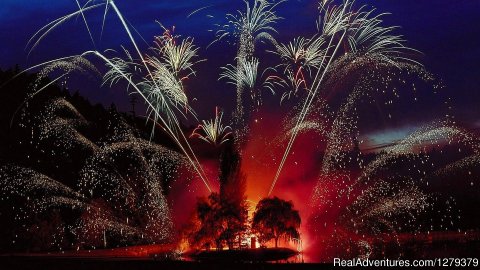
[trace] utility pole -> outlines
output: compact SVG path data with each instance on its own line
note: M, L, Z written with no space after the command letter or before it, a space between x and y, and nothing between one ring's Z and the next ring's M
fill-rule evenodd
M131 111L130 111L134 119L136 116L135 108L137 101L137 96L135 94L131 94L130 97L130 99Z

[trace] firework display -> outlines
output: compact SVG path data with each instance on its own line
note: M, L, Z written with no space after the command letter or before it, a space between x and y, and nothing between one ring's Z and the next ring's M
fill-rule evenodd
M80 47L65 45L64 54L29 66L23 70L0 71L0 101L3 105L0 165L0 207L2 244L0 248L3 253L65 254L69 256L144 257L177 261L190 260L317 262L332 263L335 258L359 259L456 257L478 255L480 250L480 219L474 205L478 204L480 168L480 143L477 123L459 118L447 90L449 86L423 62L425 53L410 47L399 26L391 26L391 14L361 0L336 0L306 1L311 17L291 18L292 0L244 0L218 12L219 0L187 11L186 21L202 16L209 36L196 35L198 25L188 24L193 29L182 29L160 15L146 27L137 27L129 19L128 5L113 0L83 1L75 0L70 11L35 30L27 42L26 53L30 58L67 25L76 20L75 28L85 31L86 39L75 35L61 37L69 42L88 42ZM82 96L82 86L91 84L110 95L122 95L123 101L112 100L96 106ZM149 29L153 26L156 34L150 37L141 34ZM298 19L306 28L292 30ZM126 96L132 111L125 110ZM104 48L103 39L114 45ZM173 4L159 3L160 9Z

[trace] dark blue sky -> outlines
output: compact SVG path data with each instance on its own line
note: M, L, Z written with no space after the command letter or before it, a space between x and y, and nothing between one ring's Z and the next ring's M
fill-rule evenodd
M358 0L357 5L364 3L377 7L378 12L389 12L393 14L386 18L386 24L402 26L397 32L406 36L409 46L425 53L421 60L428 69L444 81L460 119L476 124L480 115L480 16L480 0ZM196 105L200 115L206 117L210 115L209 109L217 105L229 107L233 104L234 91L217 81L219 67L233 61L235 51L235 47L216 44L206 51L205 46L213 40L213 34L207 30L215 28L212 24L222 22L226 13L234 11L243 7L242 0L206 0L140 1L118 0L116 3L125 16L138 30L149 43L153 36L162 32L154 20L159 20L166 26L176 25L177 34L194 37L196 44L201 47L200 56L209 60L198 66L198 77L194 81L195 89L190 89L190 97L198 96L201 104ZM5 69L17 64L24 68L46 60L78 53L94 48L81 18L71 21L55 30L48 36L28 58L25 46L28 40L37 29L54 19L77 9L75 0L3 0L0 6L0 68ZM290 0L279 7L278 12L285 19L278 24L278 38L284 42L296 36L313 34L315 27L315 20L317 16L317 1L309 0ZM103 37L100 41L100 30L103 8L97 11L86 14L96 40L96 49L101 50L109 48L119 49L122 44L129 45L128 40L117 19L111 11L108 17ZM100 80L85 83L85 78L72 78L72 87L80 88L81 92L92 100L106 104L116 101L122 108L127 109L127 97L124 92L118 89L99 88ZM187 19L188 14L197 9L206 6L210 7L193 15ZM436 107L425 109L434 112Z

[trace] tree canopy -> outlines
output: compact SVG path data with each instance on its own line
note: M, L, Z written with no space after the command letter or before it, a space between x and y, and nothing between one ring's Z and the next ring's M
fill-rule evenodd
M253 216L252 227L253 231L257 234L261 243L265 243L273 239L275 240L275 247L278 247L278 241L280 237L293 238L298 238L299 234L298 229L301 223L301 219L298 211L294 209L293 202L283 200L276 197L271 198L264 198L257 204L255 212Z
M210 248L213 244L217 249L221 249L225 244L232 250L236 242L240 243L247 228L247 208L244 202L237 204L227 200L222 200L218 193L212 193L206 198L200 198L197 202L193 228L191 228L188 237L189 242L193 247L200 248Z

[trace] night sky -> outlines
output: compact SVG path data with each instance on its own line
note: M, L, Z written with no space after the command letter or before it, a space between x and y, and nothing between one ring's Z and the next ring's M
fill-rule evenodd
M480 126L479 117L480 96L478 88L480 84L480 29L477 23L480 17L480 0L440 0L436 1L396 0L366 1L357 1L357 6L364 4L377 7L378 13L389 12L393 14L385 17L385 25L400 25L397 33L405 36L410 47L420 50L424 54L418 58L437 78L443 81L446 86L441 98L451 97L455 115L461 121L474 128ZM153 40L153 36L161 34L162 30L155 20L157 20L167 27L175 26L176 34L194 37L197 45L201 47L200 57L208 60L197 65L197 76L186 84L190 100L197 99L191 103L201 118L208 118L212 116L214 106L218 105L230 112L234 102L234 89L223 82L217 82L220 67L233 62L235 55L235 47L221 41L205 49L215 36L208 30L215 29L214 24L224 22L226 13L232 13L243 7L243 1L219 0L194 1L190 0L178 0L176 1L117 1L118 6L128 20L149 44ZM0 50L0 68L5 69L18 64L23 68L54 58L76 54L94 48L101 51L109 48L120 49L120 44L129 48L130 44L116 16L111 11L107 18L104 34L100 39L103 8L86 14L95 39L95 46L91 41L81 18L70 21L51 32L29 56L25 46L32 35L41 27L54 19L78 9L74 0L47 1L43 0L3 0L0 9L0 39L2 43ZM290 0L278 7L278 14L284 18L277 26L278 32L277 39L284 42L301 35L309 36L315 32L315 21L317 17L317 1L299 0ZM114 101L121 110L129 111L128 97L123 89L100 87L100 78L88 80L80 76L72 76L68 85L70 89L78 90L92 101L108 105ZM421 117L415 118L415 112L410 112L413 116L387 131L383 130L376 137L377 143L384 143L402 136L411 131L412 127L430 119L440 118L438 105L443 100L428 102L429 96L426 102L422 103ZM278 95L271 100L271 104L278 103ZM141 42L143 48L147 48L147 43ZM191 13L203 7L207 7L193 14Z

